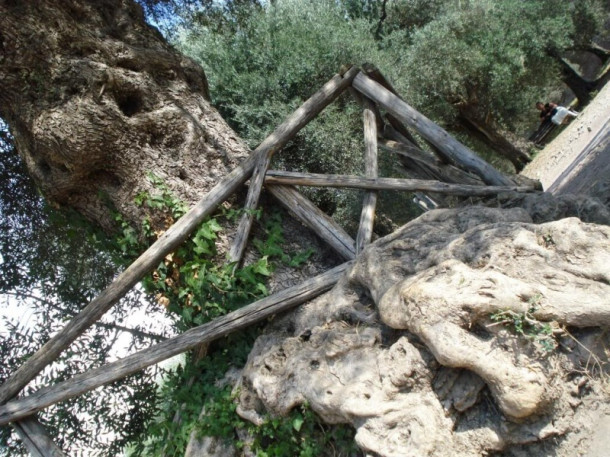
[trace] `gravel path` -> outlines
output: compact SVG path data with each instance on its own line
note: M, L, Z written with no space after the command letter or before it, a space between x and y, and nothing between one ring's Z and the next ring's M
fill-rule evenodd
M523 175L540 180L545 190L555 194L575 193L595 196L610 205L610 84L607 84L581 114L568 125L552 142L548 144L522 172Z

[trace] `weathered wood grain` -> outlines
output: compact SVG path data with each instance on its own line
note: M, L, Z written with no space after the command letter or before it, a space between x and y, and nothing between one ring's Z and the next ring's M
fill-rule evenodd
M0 407L0 425L23 419L53 404L82 394L101 386L133 374L145 368L193 348L200 344L211 341L255 323L273 315L290 309L313 298L330 289L350 266L350 262L340 265L324 273L299 284L267 297L205 324L187 331L182 334L117 361L75 376L67 381L43 388L28 396L8 402Z
M309 200L294 188L289 186L272 185L267 187L268 191L286 208L301 222L308 227L340 255L347 260L355 259L355 241L330 217L322 211Z
M243 256L252 224L255 211L257 207L264 180L264 177L274 153L285 145L302 128L342 93L345 89L349 87L353 79L359 71L356 67L352 67L342 75L336 75L311 97L283 123L277 127L273 134L253 152L259 156L251 179L245 207L245 211L240 220L236 234L229 255L230 261L239 262Z
M396 154L406 157L426 169L428 174L435 179L444 182L465 184L482 185L483 181L476 175L469 173L451 165L443 163L434 157L426 153L417 147L400 142L387 139L379 139L378 144L380 148L384 149Z
M419 191L436 192L450 195L475 196L493 195L504 192L532 192L537 190L532 186L483 186L459 184L453 184L430 180L387 178L368 178L346 175L301 173L269 170L265 180L266 184L283 185L296 185L316 187L344 187L361 189L382 190L413 191Z
M377 103L406 125L416 130L428 141L440 149L453 163L478 175L486 184L495 185L511 186L512 182L456 139L443 129L388 90L362 73L359 73L354 79L352 84L354 88Z
M363 96L363 123L365 150L364 158L365 170L365 176L368 178L377 178L378 174L377 143L377 126L375 112L375 104L369 99ZM369 244L372 238L377 197L377 191L368 191L363 198L363 202L358 230L356 238L356 255L362 251L367 244Z
M38 421L36 417L32 416L13 424L15 430L19 436L27 450L32 457L66 457L66 455L54 442L43 425Z

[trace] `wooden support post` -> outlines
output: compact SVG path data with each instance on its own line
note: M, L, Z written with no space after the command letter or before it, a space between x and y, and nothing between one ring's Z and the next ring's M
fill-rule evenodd
M330 289L351 266L349 261L304 282L262 299L201 326L191 329L176 337L167 340L117 361L75 376L69 380L42 388L28 396L8 402L0 407L0 425L23 419L51 405L85 393L103 385L116 381L169 358L193 348L200 344L209 342L258 322L268 317L288 310L313 298Z
M0 404L5 403L15 395L79 336L94 323L145 275L159 264L165 256L173 251L191 234L193 230L241 185L250 177L256 164L271 151L275 151L282 147L295 133L323 108L323 99L330 103L351 81L358 71L354 66L342 76L338 75L333 78L331 86L326 85L292 115L279 127L246 159L222 180L200 201L171 227L149 248L121 274L97 297L62 329L25 362L0 388Z
M385 77L377 67L369 63L362 64L361 72L371 79L379 84L400 99L403 100L400 95L392 85ZM390 126L391 126L398 131L410 141L414 146L419 146L416 140L402 123L395 117L388 112L385 117Z
M390 151L413 160L424 163L427 165L440 165L440 161L431 154L410 143L405 142L397 135L392 135L395 133L391 127L385 131L383 137L378 139L378 145L383 148Z
M65 457L66 455L53 441L44 427L33 415L13 424L16 431L29 453L33 457Z
M330 175L276 171L269 171L265 180L266 184L283 185L298 185L316 187L344 187L360 189L413 191L436 192L449 195L472 196L480 196L493 195L504 192L533 192L537 190L532 186L484 186L457 184L452 184L430 180L387 178L366 178L357 176L341 175Z
M355 241L333 220L293 187L287 186L274 185L268 187L268 191L301 222L308 227L318 236L346 260L351 260L355 258Z
M365 149L365 176L368 178L378 178L377 143L377 127L374 109L376 105L369 99L364 96L363 103L363 122ZM356 239L356 255L360 253L372 238L377 197L377 191L368 191L364 196L358 232Z
M441 150L455 164L478 175L486 183L491 185L510 186L511 181L465 146L460 143L443 129L437 125L378 83L372 80L360 72L353 80L353 87L388 111L406 125L417 130L423 137Z
M342 75L336 75L317 92L304 103L300 108L275 130L273 134L253 152L260 156L251 179L245 207L245 212L242 216L229 255L230 261L239 263L243 255L253 221L254 211L257 207L264 180L264 177L274 153L285 145L303 127L346 89L359 71L356 67L352 67ZM281 141L276 140L281 137Z

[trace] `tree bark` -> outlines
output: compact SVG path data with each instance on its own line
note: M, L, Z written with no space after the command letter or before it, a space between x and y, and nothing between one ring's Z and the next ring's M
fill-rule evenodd
M531 160L530 155L516 146L504 136L490 123L480 119L471 113L466 109L462 108L458 117L458 121L462 127L466 129L468 133L477 138L499 155L509 160L513 165L517 173L521 171Z
M587 80L579 74L563 59L559 58L558 61L560 64L562 71L562 79L567 86L572 90L578 100L578 103L580 107L587 105L591 100L591 93L596 87L595 82Z
M153 190L145 175L151 172L163 179L177 196L188 203L194 203L247 155L247 149L210 104L205 74L199 66L170 47L156 29L146 24L140 7L132 0L37 0L37 1L0 1L0 115L9 125L19 152L44 195L57 205L71 207L110 230L113 225L110 206L119 211L127 220L141 221L144 210L133 203L134 197L140 192Z
M559 51L553 49L548 51L548 54L556 60L560 67L562 72L562 79L564 82L574 94L578 100L578 106L581 107L586 106L591 100L591 92L596 89L597 85L596 81L591 81L584 78L560 55Z

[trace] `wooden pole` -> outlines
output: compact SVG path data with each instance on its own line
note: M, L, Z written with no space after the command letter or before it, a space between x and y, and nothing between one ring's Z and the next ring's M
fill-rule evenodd
M8 402L0 407L0 425L23 419L51 405L85 393L98 387L123 378L197 346L202 343L207 343L278 313L286 311L317 296L331 288L352 265L349 261L304 282L267 297L205 324L187 331L182 334L117 361L75 376L69 380L45 387L28 396Z
M293 187L289 186L274 185L267 187L268 191L300 221L310 229L346 260L351 260L355 258L355 241L346 233L344 229L333 220Z
M214 211L216 207L232 194L241 185L247 180L254 167L256 156L252 155L224 178L200 201L171 227L164 234L124 271L99 295L61 330L28 359L0 388L0 404L4 403L15 395L41 371L58 357L60 353L88 328L92 325L113 305L122 297L147 273L158 265L166 255L175 250L204 219Z
M244 213L241 218L237 229L236 236L230 251L229 257L231 262L239 262L243 255L252 224L255 210L257 206L264 181L264 177L274 153L285 145L303 127L346 89L350 86L353 79L359 71L356 67L352 67L343 74L336 75L317 92L311 97L288 119L275 130L273 134L253 152L259 156L251 179ZM276 142L275 137L283 139Z
M391 123L384 126L382 137L378 140L378 144L384 149L397 153L400 165L399 169L406 179L415 179L434 180L444 182L455 182L446 178L443 174L439 174L437 168L434 164L447 164L447 162L442 162L433 154L423 150L401 132L409 132L400 122L390 115L386 113L386 118L391 118L401 127L400 131L391 125ZM451 206L446 195L435 194L433 200L442 207ZM432 197L421 192L415 192L414 197L420 199L432 199ZM391 144L397 147L394 149L389 149L387 145Z
M365 149L365 154L364 158L365 166L365 176L368 178L378 178L377 145L377 128L375 112L375 104L369 99L363 96L363 122ZM377 191L368 191L364 196L359 225L356 240L356 255L360 253L372 238L377 197Z
M465 146L460 143L443 129L430 120L378 83L360 72L354 79L352 84L354 88L377 103L406 125L416 130L428 141L440 149L453 163L478 175L486 183L491 185L510 186L512 182Z
M302 126L325 106L323 99L327 99L327 105L350 82L358 70L352 67L342 76L335 76L333 85L314 94L315 102L310 102L311 98L279 127L246 159L222 180L200 201L171 227L133 263L122 273L97 297L62 329L25 362L0 388L0 404L4 403L14 396L43 369L58 357L61 352L94 323L145 275L159 264L166 255L173 251L191 234L193 230L241 185L250 177L256 164L271 151L275 151L283 146Z
M435 179L443 182L467 184L482 185L483 183L478 176L469 173L451 165L442 163L437 159L425 153L417 147L404 144L400 142L384 139L380 139L378 143L380 147L393 153L406 157L421 166L425 167L427 174Z
M362 73L374 81L378 83L390 92L395 95L400 99L403 100L402 98L396 90L380 71L377 67L369 63L362 64ZM417 141L404 125L395 117L391 113L386 113L385 118L389 124L389 126L396 130L408 140L408 142L419 148ZM378 119L378 129L380 124Z
M33 457L66 457L66 455L54 442L43 425L38 421L36 417L32 416L24 419L19 422L13 424L15 430L19 436L29 453Z
M316 187L345 187L372 190L390 190L436 192L450 195L475 196L493 195L504 192L532 192L536 190L533 186L483 186L459 184L452 184L436 181L428 180L385 178L367 178L345 175L330 175L276 171L269 171L265 180L266 184L283 185L298 185Z

